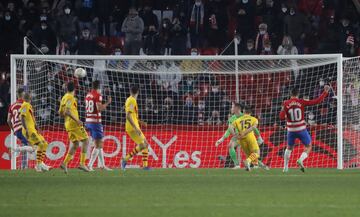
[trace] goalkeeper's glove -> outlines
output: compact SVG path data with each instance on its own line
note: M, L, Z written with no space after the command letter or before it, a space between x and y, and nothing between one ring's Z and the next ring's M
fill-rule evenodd
M261 145L265 142L264 141L260 135L257 139L257 143L260 145Z
M215 146L218 147L224 140L224 139L222 136L220 139L216 141Z

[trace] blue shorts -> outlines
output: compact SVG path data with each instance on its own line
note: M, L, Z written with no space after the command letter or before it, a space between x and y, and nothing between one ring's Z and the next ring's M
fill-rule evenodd
M311 143L311 137L308 131L305 128L305 130L298 132L288 132L287 135L287 144L290 146L294 146L296 138L297 139L299 139L305 146L309 146Z
M22 134L22 130L19 130L15 132L15 136L19 139L24 146L27 146L28 144L28 142L24 135Z
M86 127L89 131L91 136L94 140L102 139L104 136L103 129L103 125L99 123L86 123Z

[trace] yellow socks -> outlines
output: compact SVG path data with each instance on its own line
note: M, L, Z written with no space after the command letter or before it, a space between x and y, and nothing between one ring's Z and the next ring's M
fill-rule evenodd
M86 157L86 153L82 153L81 151L80 156L80 163L81 165L85 165Z
M65 158L63 163L66 165L70 162L73 157L73 155L72 155L69 153L68 153Z
M36 163L39 164L42 162L42 151L40 147L40 145L37 149L36 156Z
M135 155L141 151L141 148L138 146L136 146L130 153L126 155L125 160L126 161L127 161L133 157Z
M251 162L256 165L258 161L259 155L260 154L255 153L251 153L246 160L246 162L247 160L250 164Z
M143 167L148 167L148 148L146 148L142 150L142 157Z

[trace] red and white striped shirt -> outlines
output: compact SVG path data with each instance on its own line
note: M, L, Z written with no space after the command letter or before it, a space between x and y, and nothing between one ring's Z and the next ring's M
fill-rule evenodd
M18 99L17 101L10 105L9 109L8 110L8 115L10 116L11 122L15 133L16 132L22 129L22 126L20 116L20 111L21 105L22 105L24 101L22 99Z
M280 119L282 120L286 119L287 123L286 122L288 132L298 132L302 131L306 129L305 114L304 110L306 106L309 106L321 103L325 98L328 94L324 91L317 99L309 100L305 100L297 98L292 98L283 102L283 109L280 113Z
M99 110L98 112L97 103L102 103L102 97L100 93L99 94L97 90L91 90L86 96L85 100L86 104L86 123L101 123L101 113Z

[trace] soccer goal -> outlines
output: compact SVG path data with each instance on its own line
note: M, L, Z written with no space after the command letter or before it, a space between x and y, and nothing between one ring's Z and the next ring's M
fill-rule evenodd
M286 134L285 123L278 118L283 100L289 98L289 90L294 87L298 87L302 98L311 99L320 95L325 84L329 84L332 88L328 97L321 104L306 108L306 121L313 140L313 151L305 162L306 167L331 168L343 168L358 167L360 162L359 103L360 75L359 58L345 60L338 54L323 55L264 56L58 56L36 55L11 55L11 101L15 102L17 88L22 87L31 92L33 106L37 123L49 145L47 149L45 163L53 167L58 167L71 144L63 127L63 120L57 113L60 100L65 91L65 84L71 80L75 81L80 117L84 122L85 104L85 95L90 90L92 81L100 80L103 98L112 97L112 102L102 114L105 134L104 147L106 165L113 168L118 168L122 157L136 145L126 134L124 129L125 121L124 103L129 94L129 87L136 84L141 88L138 100L140 119L148 123L141 128L150 144L149 153L149 166L156 168L216 168L233 167L228 152L228 146L231 136L224 140L222 144L215 146L216 141L223 136L228 126L228 119L231 115L232 101L252 107L252 115L259 119L259 129L264 142L260 145L262 161L272 168L283 167L283 153L286 146ZM30 168L34 166L35 155L24 157L25 153L13 153L11 157L11 169L21 168L24 164ZM88 76L78 79L73 76L75 69L80 67L86 70ZM6 146L13 147L21 145L11 133ZM301 154L303 147L298 140L292 155L297 156ZM136 157L128 163L134 168L141 164L141 158ZM76 167L79 162L79 151L68 167ZM296 167L296 156L290 162L290 167ZM244 159L244 154L240 151L238 159ZM89 158L93 144L87 153Z

